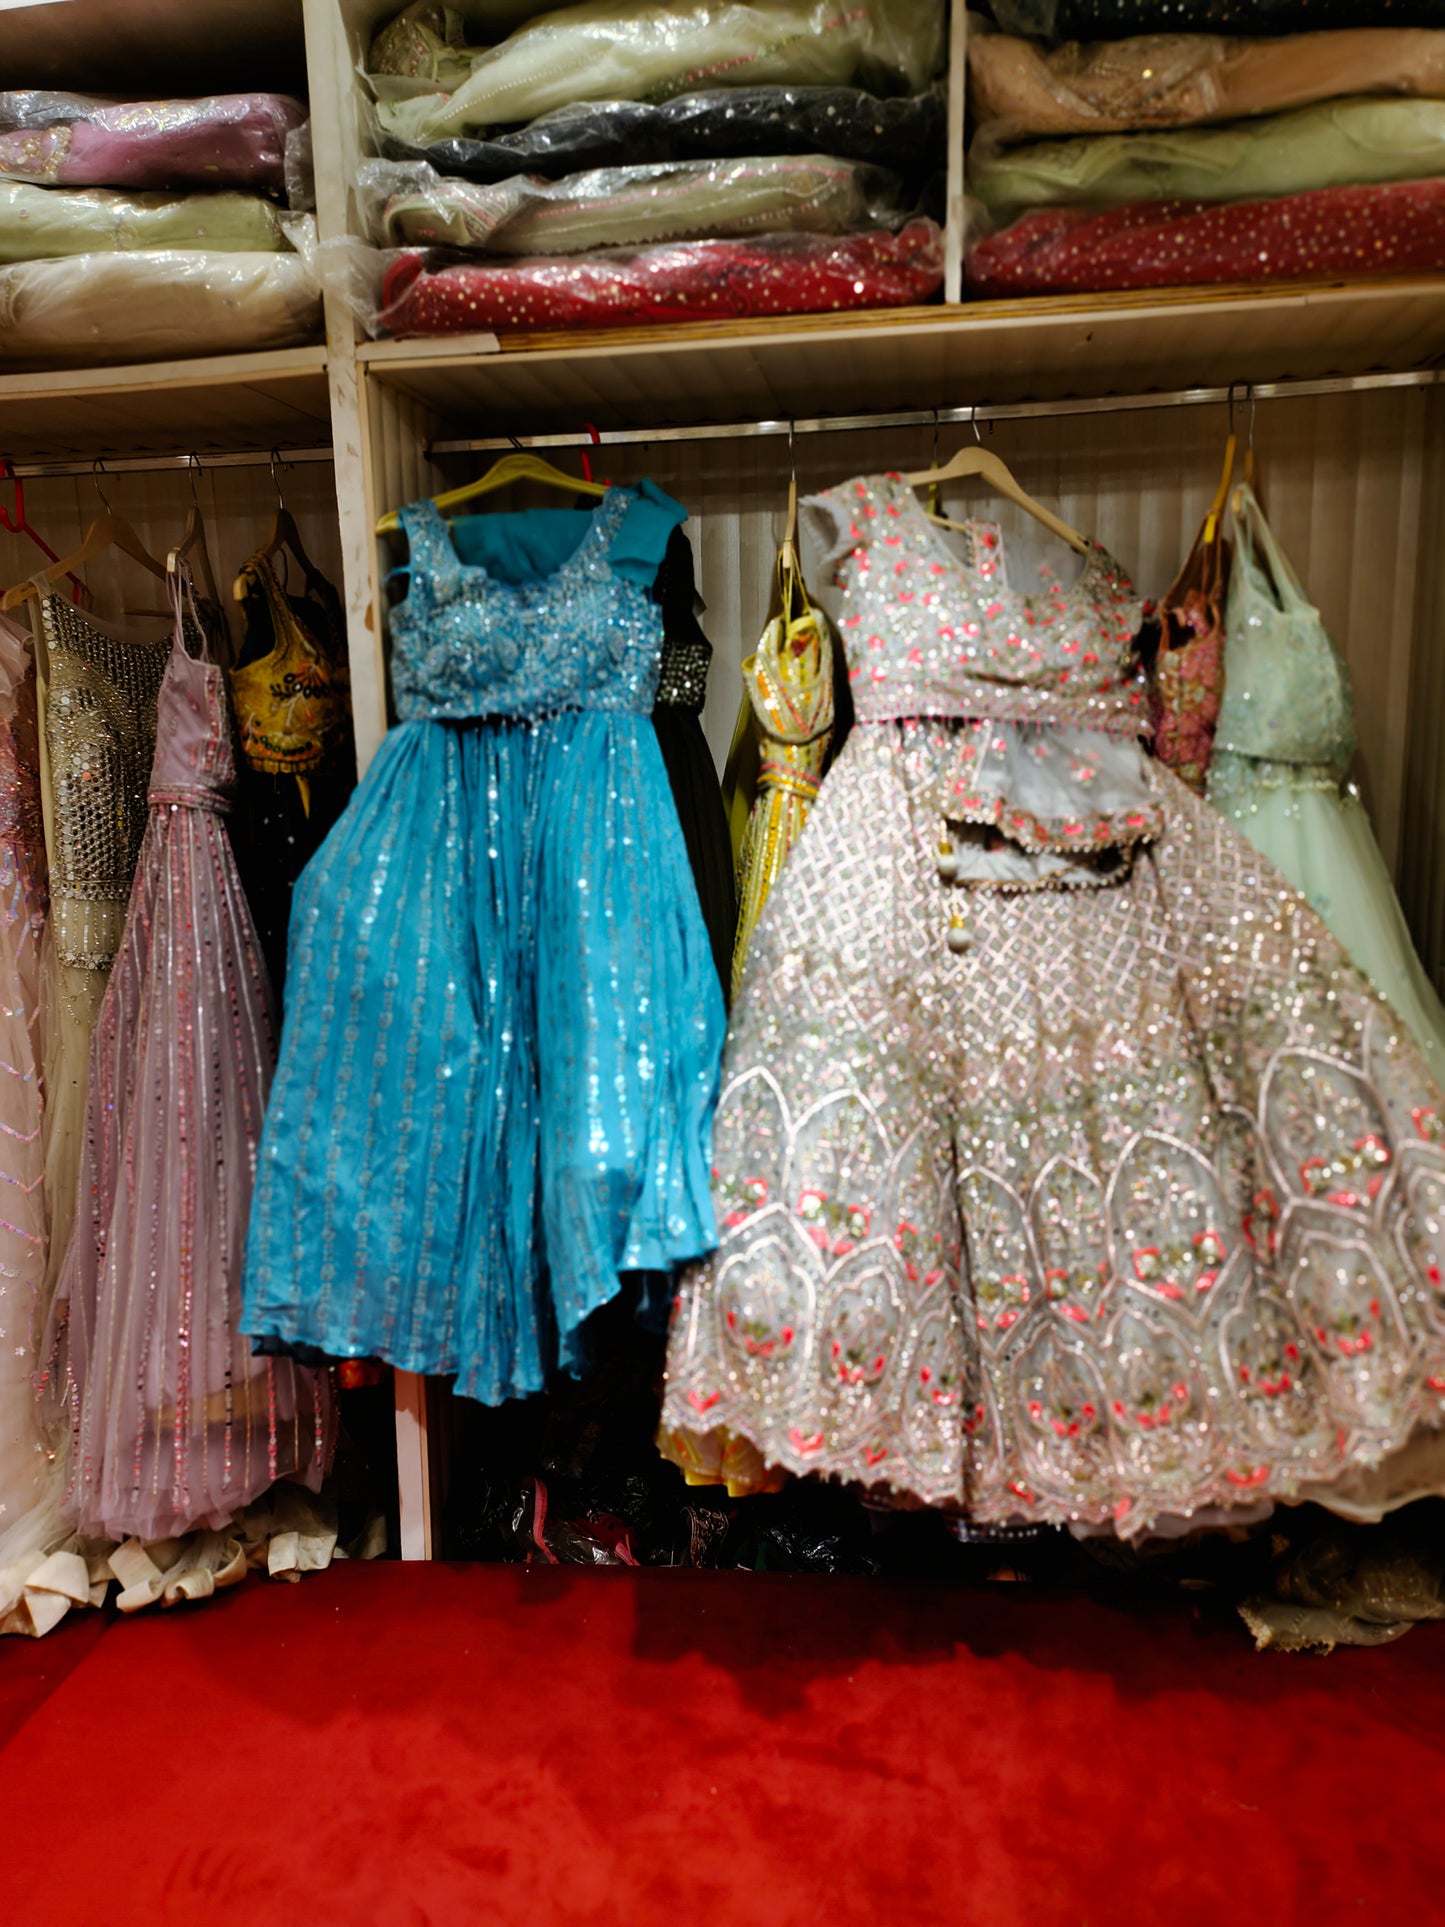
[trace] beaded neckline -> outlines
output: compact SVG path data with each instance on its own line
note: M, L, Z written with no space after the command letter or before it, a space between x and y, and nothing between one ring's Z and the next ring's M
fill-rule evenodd
M590 560L590 550L600 546L603 553L611 546L619 520L617 509L619 498L625 498L632 492L620 486L609 486L605 495L598 499L580 543L557 567L525 582L508 582L492 573L484 563L467 563L458 552L451 525L432 501L428 500L419 505L430 531L442 544L450 564L463 574L483 579L494 589L516 592L541 589L561 581Z
M1095 598L1085 592L1091 589L1101 567L1107 571L1112 561L1099 544L1091 540L1082 557L1082 567L1076 579L1067 586L1057 583L1052 587L1037 591L1015 589L1008 572L1005 547L998 526L982 518L967 517L965 526L972 541L975 529L994 533L1004 578L992 587L994 594L1028 606L1045 599L1057 605L1079 599L1088 602ZM940 531L921 505L914 490L901 475L890 473L883 478L890 484L890 491L900 501L921 539L926 542L932 552L967 578L977 573L977 567L943 540Z

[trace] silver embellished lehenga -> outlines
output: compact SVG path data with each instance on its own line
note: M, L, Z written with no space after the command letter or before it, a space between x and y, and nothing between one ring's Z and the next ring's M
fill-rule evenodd
M721 1248L685 1278L673 1317L661 1445L693 1479L764 1483L765 1468L831 1475L993 1523L1064 1522L1135 1535L1311 1496L1363 1517L1445 1481L1445 1101L1407 1035L1307 905L1238 832L1139 749L1142 694L1127 668L1139 606L1120 568L1095 547L1074 585L1015 591L996 529L973 523L961 556L895 476L834 489L808 506L835 573L858 721L759 924L728 1044L713 1150Z

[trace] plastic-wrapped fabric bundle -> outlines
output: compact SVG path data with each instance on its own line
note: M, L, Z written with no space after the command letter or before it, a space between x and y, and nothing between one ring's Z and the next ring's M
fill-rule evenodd
M424 148L384 139L383 148L392 158L428 161L441 172L491 184L523 172L555 179L590 168L751 155L817 153L890 167L914 176L942 170L946 162L946 106L937 88L916 95L885 98L847 87L752 86L708 89L660 102L619 101L579 102L553 110L521 128L486 139L450 138Z
M185 195L93 189L46 188L23 182L0 181L0 263L139 249L203 249L216 252L281 252L290 248L275 203L260 196L231 191Z
M94 365L297 345L316 336L321 322L321 298L315 274L299 254L140 250L25 263L0 268L0 370L66 365Z
M1430 100L1351 100L1318 105L1224 128L1133 133L1047 142L990 153L986 142L975 140L968 161L969 190L999 222L1033 207L1087 204L1097 207L1166 200L1225 201L1294 194L1327 187L1392 182L1445 174L1445 102Z
M493 48L470 50L445 37L447 10L436 0L423 0L373 44L373 80L383 126L396 137L420 144L471 131L515 125L577 100L660 99L710 86L774 83L861 84L882 92L919 92L943 66L945 9L933 0L699 0L663 9L646 0L591 0L543 14ZM416 85L435 84L435 93L416 93ZM389 87L382 61L399 84Z
M46 185L122 187L152 189L247 187L280 195L286 190L286 141L307 122L306 105L285 95L252 94L128 103L80 96L20 90L0 93L0 177Z
M1117 132L1219 121L1281 111L1339 97L1395 94L1436 99L1445 97L1445 31L1361 28L1257 40L1210 35L1150 34L1119 41L1065 44L1050 51L1029 40L981 31L971 39L968 52L969 107L975 123L994 141Z
M1239 203L1155 202L1104 210L1065 208L1035 210L969 249L967 261L968 286L978 296L1031 295L1256 280L1282 280L1445 270L1445 179L1355 187L1336 187L1282 198Z
M383 162L362 164L361 187L377 203L373 224L384 247L439 246L511 255L569 253L606 245L639 246L663 241L770 233L839 233L897 223L902 219L901 184L895 175L822 156L784 156L595 170L552 183L520 176L490 187L439 176L429 167Z
M641 249L601 249L583 256L527 258L496 265L456 261L433 267L422 253L405 253L387 268L379 326L393 335L436 335L488 329L540 329L757 316L910 305L933 297L943 281L942 233L934 222L918 219L895 234L884 229L850 237L766 236L745 240L688 242Z
M1359 26L1364 12L1371 20L1402 27L1445 26L1445 0L1373 0L1367 9L1357 0L1169 0L1167 26L1174 31L1270 35ZM1160 0L981 0L998 24L1011 33L1048 39L1112 39L1156 30L1160 24Z

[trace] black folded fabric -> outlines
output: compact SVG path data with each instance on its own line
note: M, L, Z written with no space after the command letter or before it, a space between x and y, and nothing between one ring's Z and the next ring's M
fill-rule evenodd
M915 181L946 165L946 107L939 89L910 97L883 99L851 88L765 86L707 90L658 103L624 102L579 103L549 112L526 126L488 139L453 138L422 147L388 139L383 150L392 159L425 159L441 172L488 184L524 172L555 179L589 168L704 158L814 153L890 166Z
M1053 40L1105 40L1152 32L1210 32L1260 37L1322 29L1369 26L1428 27L1445 25L1445 0L1289 0L1128 0L975 0L1006 32Z

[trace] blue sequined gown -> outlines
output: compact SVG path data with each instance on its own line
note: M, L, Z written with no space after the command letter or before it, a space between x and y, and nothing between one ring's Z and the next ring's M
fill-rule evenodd
M457 1374L457 1390L490 1403L539 1389L551 1361L578 1362L584 1319L618 1292L620 1272L664 1270L714 1245L708 1146L725 1018L675 805L651 723L663 632L652 589L668 536L685 511L646 483L610 490L594 511L545 510L467 517L451 529L428 502L400 512L410 546L410 593L392 615L394 696L401 720L297 889L290 936L287 1018L260 1157L247 1258L245 1328L261 1340L385 1358L408 1371Z

